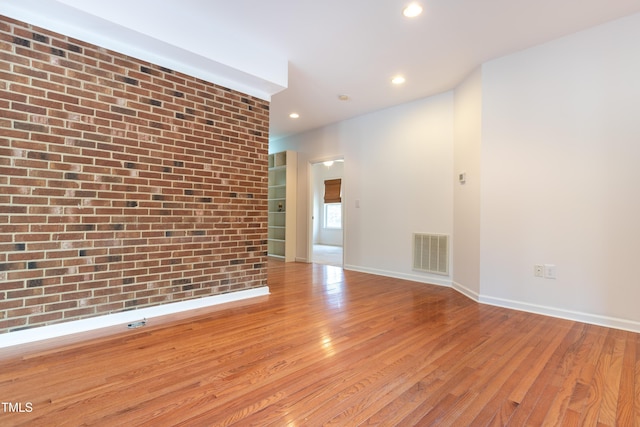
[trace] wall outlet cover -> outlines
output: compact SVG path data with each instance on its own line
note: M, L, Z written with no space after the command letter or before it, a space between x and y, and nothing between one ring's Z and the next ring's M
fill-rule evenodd
M534 265L534 277L544 277L544 266L542 265Z
M557 273L556 266L551 264L545 264L544 267L544 277L548 279L556 279L557 277Z

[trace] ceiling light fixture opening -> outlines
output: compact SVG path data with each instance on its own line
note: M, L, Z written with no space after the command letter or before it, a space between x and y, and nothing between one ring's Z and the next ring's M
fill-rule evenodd
M339 100L342 101L347 101L351 98L348 95L344 94L339 94L338 97Z
M294 112L295 113L291 113L289 116L290 118L295 119L299 118L300 116L299 114Z
M412 3L408 5L403 9L403 14L405 17L412 18L419 16L422 13L423 9L418 3Z
M394 85L400 85L404 83L405 83L406 79L402 76L398 75L399 76L395 76L391 81Z

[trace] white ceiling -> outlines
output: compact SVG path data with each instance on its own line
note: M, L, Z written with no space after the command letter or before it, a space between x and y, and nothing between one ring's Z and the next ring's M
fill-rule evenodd
M640 0L417 0L424 8L423 14L412 20L405 18L401 11L409 0L42 0L4 0L0 12L42 26L57 19L65 22L67 35L91 35L89 42L120 38L120 44L131 46L146 39L144 50L166 50L157 55L159 61L176 59L182 49L198 58L191 66L225 74L221 64L247 78L243 84L261 86L256 93L271 97L271 138L274 139L452 89L469 73L483 62L612 20L640 12ZM408 81L400 87L390 85L390 79L400 72ZM351 99L345 102L337 100L338 94L347 94ZM301 115L294 121L287 116L294 111Z

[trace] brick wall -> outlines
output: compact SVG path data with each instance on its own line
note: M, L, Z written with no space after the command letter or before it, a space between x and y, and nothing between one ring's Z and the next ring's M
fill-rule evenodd
M268 102L171 70L0 16L0 333L266 285Z

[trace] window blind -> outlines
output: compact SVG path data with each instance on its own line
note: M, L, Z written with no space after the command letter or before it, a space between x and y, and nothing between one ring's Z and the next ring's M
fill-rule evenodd
M324 198L324 203L341 203L341 179L333 179L329 180L325 180L324 183L325 187Z

